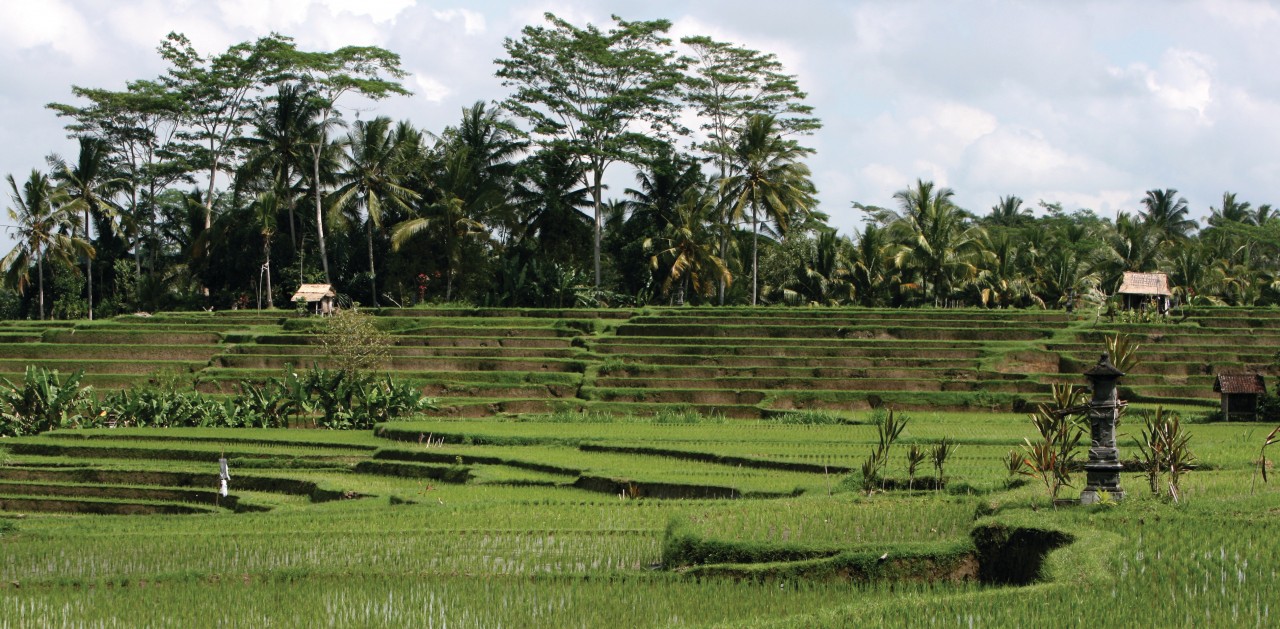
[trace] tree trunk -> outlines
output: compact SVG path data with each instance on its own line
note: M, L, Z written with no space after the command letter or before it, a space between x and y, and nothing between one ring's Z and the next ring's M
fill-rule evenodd
M93 321L93 285L92 256L86 254L86 277L87 299L87 312L89 321ZM86 244L90 242L90 237L89 233L90 225L90 210L86 206L85 213L85 223L84 227Z
M313 184L315 188L315 204L319 247L323 270L326 283L331 283L327 259L327 255L321 197L321 188L319 178L319 146L317 145L313 150Z
M264 234L264 244L265 262L264 266L266 275L267 310L274 309L272 288L271 271L271 255L270 236Z
M594 241L593 254L594 276L594 287L598 290L601 285L601 243L602 239L601 220L602 173L600 168L594 168L593 173L593 179L592 194L594 206Z
M720 258L727 266L728 254L728 245L730 236L732 232L732 222L731 215L726 207L726 214L724 220L724 229L720 237ZM725 305L726 293L727 285L723 279L717 279L719 306ZM720 181L724 182L727 176L727 167L724 158L722 154L718 159L720 174ZM720 207L725 207L724 198L718 194L717 201ZM718 186L719 190L723 191L723 186Z
M376 273L374 263L373 234L373 224L371 218L367 225L367 232L368 254L370 273L370 284L372 303L372 307L378 307L377 293L376 288Z
M45 311L44 304L43 275L42 250L38 245L36 248L38 283L38 296L39 320L44 320L44 315Z
M756 209L753 204L752 215L753 234L752 261L752 297L751 306L757 306L758 282L758 222Z

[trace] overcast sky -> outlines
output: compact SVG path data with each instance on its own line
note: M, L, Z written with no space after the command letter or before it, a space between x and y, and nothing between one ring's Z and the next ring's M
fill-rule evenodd
M508 93L492 75L504 41L549 10L573 23L608 26L610 13L631 20L665 18L673 21L672 38L699 33L775 54L796 75L825 127L807 141L818 151L810 161L823 210L846 235L859 228L861 216L850 203L892 205L892 194L922 177L953 188L960 206L983 215L1004 194L1093 209L1103 216L1136 209L1145 189L1173 187L1189 200L1194 216L1205 217L1228 189L1252 204L1280 203L1280 25L1280 4L1254 1L867 1L825 0L623 1L270 0L0 0L0 172L21 180L52 151L74 158L75 147L45 103L72 101L71 85L121 89L128 80L156 77L165 69L154 49L170 30L185 33L203 54L276 31L294 37L302 49L329 50L346 45L380 45L401 55L413 96L385 101L355 116L387 115L435 132L459 120L461 108L479 100L500 100ZM619 195L631 176L618 171L611 194Z

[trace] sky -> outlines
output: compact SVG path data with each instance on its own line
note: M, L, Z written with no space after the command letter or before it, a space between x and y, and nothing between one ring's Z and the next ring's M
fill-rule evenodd
M921 178L954 188L956 204L982 216L1004 195L1017 195L1033 206L1041 200L1112 217L1119 211L1136 212L1146 189L1175 188L1189 201L1193 217L1204 218L1228 190L1255 205L1280 202L1280 50L1273 37L1280 29L1280 2L1237 0L1098 1L726 0L624 2L609 0L0 0L0 172L21 181L51 153L75 157L61 120L43 106L50 102L74 102L71 85L121 90L128 80L156 78L166 70L155 49L169 31L183 32L206 55L275 31L293 37L304 50L330 50L347 45L377 45L400 54L412 95L374 103L346 102L345 118L386 115L434 132L459 121L462 108L476 102L502 100L509 92L494 75L494 59L504 56L503 42L550 11L576 25L608 26L612 14L628 20L669 19L672 39L699 34L776 54L804 90L824 128L803 141L817 151L809 160L821 209L844 235L860 230L862 215L851 204L893 206L893 194ZM627 168L615 165L608 195L617 197L633 181Z

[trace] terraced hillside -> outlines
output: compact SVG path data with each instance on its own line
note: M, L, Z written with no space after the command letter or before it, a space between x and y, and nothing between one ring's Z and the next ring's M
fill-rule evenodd
M1280 311L1212 308L1162 324L1127 324L1087 319L1069 320L1063 313L1047 311L689 308L632 310L424 309L375 311L378 324L395 338L388 369L439 399L439 414L460 417L575 411L646 415L661 411L711 413L751 419L803 410L844 411L886 406L907 409L1017 409L1046 393L1051 382L1081 382L1078 374L1097 358L1104 334L1127 333L1142 344L1142 364L1122 381L1124 396L1135 402L1210 408L1214 405L1213 376L1220 371L1261 370L1271 373L1280 341ZM187 379L206 392L230 391L237 383L328 362L314 334L325 321L286 313L228 312L124 316L97 322L0 322L0 376L16 379L27 365L86 371L85 383L102 389Z

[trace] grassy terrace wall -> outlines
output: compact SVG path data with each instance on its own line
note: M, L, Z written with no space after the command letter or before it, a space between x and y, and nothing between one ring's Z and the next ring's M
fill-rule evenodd
M442 308L374 311L379 325L395 339L385 368L440 400L440 414L460 417L569 411L595 411L634 414L689 412L755 419L796 411L850 411L886 406L904 409L1019 409L1046 393L1051 382L1080 382L1079 373L1095 361L1106 334L1129 333L1142 344L1142 364L1123 381L1123 394L1132 401L1209 408L1214 404L1213 376L1220 371L1271 370L1280 346L1280 312L1227 309L1204 310L1163 323L1138 325L1068 317L1060 312L1043 311L726 308L656 308L625 310ZM100 322L0 322L0 375L14 380L28 364L86 373L85 382L104 389L188 380L206 392L230 391L237 383L278 374L284 367L332 366L315 340L323 320L281 312L169 313L146 317L128 315Z

